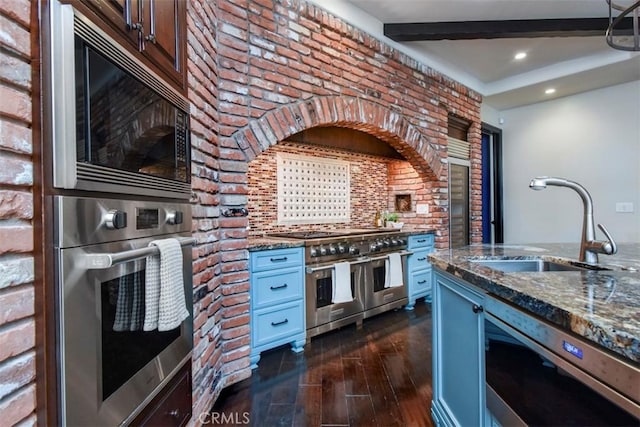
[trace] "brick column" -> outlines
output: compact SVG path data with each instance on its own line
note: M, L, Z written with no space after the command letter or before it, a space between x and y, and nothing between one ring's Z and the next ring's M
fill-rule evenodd
M35 348L33 231L33 200L32 125L30 25L31 2L27 0L0 1L0 26L3 34L0 38L0 386L0 425L13 425L21 422L25 425L35 424L36 393L35 388L36 367Z

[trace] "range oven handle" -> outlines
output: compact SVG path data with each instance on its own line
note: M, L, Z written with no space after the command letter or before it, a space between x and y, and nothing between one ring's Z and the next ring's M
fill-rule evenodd
M359 264L386 259L388 258L388 254L380 257L371 258L367 257L353 261L348 262L353 265L355 264ZM310 274L317 271L323 270L330 269L334 268L335 263L330 264L318 267L311 267L307 266L305 270L307 274ZM414 253L411 251L403 251L399 253L402 256L406 256Z
M159 254L159 249L155 246L146 247L113 253L89 254L85 254L82 261L84 268L88 270L99 269L106 269L121 263L143 258L154 255ZM177 238L181 246L185 246L192 245L196 242L196 238Z
M386 255L373 258L369 258L368 261L376 261L383 260L387 259L389 254L386 254ZM411 251L403 251L398 253L402 256L407 256L413 254L413 252Z

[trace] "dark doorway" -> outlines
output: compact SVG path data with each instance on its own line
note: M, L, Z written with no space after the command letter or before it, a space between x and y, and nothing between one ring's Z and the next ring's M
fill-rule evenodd
M482 214L483 222L482 226L483 234L483 243L504 243L503 206L502 171L502 130L498 128L483 122L481 130L482 132Z

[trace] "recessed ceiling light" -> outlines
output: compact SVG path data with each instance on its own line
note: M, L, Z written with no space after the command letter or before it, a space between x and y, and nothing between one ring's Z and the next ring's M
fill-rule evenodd
M527 55L527 53L525 52L519 52L515 54L514 59L519 60L520 60L524 59Z
M554 88L549 88L545 90L545 94L552 94L556 92L556 89Z

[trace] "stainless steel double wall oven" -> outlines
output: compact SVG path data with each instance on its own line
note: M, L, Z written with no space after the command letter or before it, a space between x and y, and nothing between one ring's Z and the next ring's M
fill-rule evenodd
M58 346L59 425L127 425L190 360L193 342L192 297L192 253L190 187L189 103L183 96L85 17L72 5L52 0L48 17L50 56L44 58L50 77L44 87L48 101L45 111L51 130L52 174L48 191L53 212ZM189 316L177 327L169 331L143 330L140 319L145 309L146 257L156 255L159 249L148 246L152 240L174 238L180 243L184 294Z

